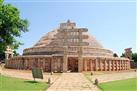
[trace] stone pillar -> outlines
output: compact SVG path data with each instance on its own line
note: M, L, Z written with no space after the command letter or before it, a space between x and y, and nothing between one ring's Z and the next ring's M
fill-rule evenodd
M55 63L53 62L53 55L51 59L51 72L53 72L53 63ZM45 66L45 62L43 63L43 66ZM44 70L45 70L45 67L44 67ZM45 60L44 61L45 61Z
M82 72L83 67L83 63L82 52L82 47L81 46L79 52L80 52L78 56L79 56L78 59L78 71L81 72ZM87 65L86 64L86 66L87 66Z
M9 55L10 54L5 53L5 59L7 60Z
M87 62L88 61L84 60L84 64L85 68L84 66L85 71L87 71Z
M5 52L5 56L6 60L13 57L13 51L8 45Z
M85 71L85 60L87 59L84 59L83 62L83 71Z
M100 64L100 71L102 71L103 67L102 69L102 64L101 60L99 60Z
M120 60L118 60L118 69L120 72Z
M127 61L125 59L125 70L128 70L126 69L127 67Z
M108 65L108 70L111 71L111 64L112 60L108 60L109 64Z
M82 46L84 46L80 44L83 42L82 33L82 31L78 31L79 38L78 41L79 45L78 43L79 47L78 54L78 71L81 72L82 72L83 68L83 57L82 56L83 50Z
M121 72L121 60L119 60L119 69Z
M127 70L127 61L125 59L125 70Z
M90 67L91 71L93 70L92 64L92 60L90 60L90 65L91 69Z
M123 60L123 68L124 66L123 70L126 70L126 60Z
M118 60L118 69L120 72L120 60Z
M121 66L122 70L125 70L125 61L123 60L121 60L121 62L122 68Z
M125 57L131 60L132 60L132 48L126 48L125 51Z
M68 61L67 63L68 59L67 54L67 48L68 50L67 46L64 47L64 51L63 62L63 72L67 72L67 71L68 66L67 68Z
M116 71L118 71L118 60L116 60Z
M122 68L121 65L121 60L119 60L119 68L120 72Z
M124 70L124 63L122 59L121 62L121 70Z
M98 59L96 59L95 62L95 71L98 71Z
M128 61L126 59L126 68L124 69L128 70L128 67L127 69L128 65Z
M130 68L130 62L131 61L127 60L127 64L128 62L127 67L129 71Z
M128 70L128 61L126 59L126 70Z
M104 71L107 71L107 64L106 59L105 57L104 64Z
M112 60L112 71L114 71L114 60Z
M125 71L126 69L126 60L123 60L124 64L123 65Z

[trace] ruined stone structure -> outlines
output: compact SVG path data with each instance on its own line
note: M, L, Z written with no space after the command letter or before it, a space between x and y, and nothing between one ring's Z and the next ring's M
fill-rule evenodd
M130 58L128 59L132 60L132 50L131 49L133 48L127 48L125 49L125 53L124 53L126 58Z
M65 23L61 23L59 28L56 29L43 36L34 46L30 48L24 49L23 54L22 56L18 56L10 59L6 61L6 66L4 67L18 69L23 69L28 70L26 69L31 69L34 67L38 67L43 69L43 71L50 72L65 72L69 71L73 72L92 71L117 71L126 70L130 69L130 60L127 58L125 58L113 57L113 52L110 50L103 48L103 47L93 36L89 35L88 30L87 28L78 28L74 22L70 22L69 20Z
M6 60L13 57L13 53L14 54L12 49L8 46L7 47L5 52L5 56Z

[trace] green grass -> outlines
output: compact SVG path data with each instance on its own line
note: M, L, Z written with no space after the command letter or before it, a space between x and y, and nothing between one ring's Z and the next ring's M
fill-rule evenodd
M15 78L9 77L0 75L0 91L42 91L48 88L48 84L45 82L46 83L42 82L31 81Z
M137 91L137 78L133 78L129 79L123 80L108 82L99 84L99 87L104 91Z

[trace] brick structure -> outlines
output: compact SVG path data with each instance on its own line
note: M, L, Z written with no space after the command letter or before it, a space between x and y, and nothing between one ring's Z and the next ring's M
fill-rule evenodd
M86 28L78 28L74 22L70 22L69 20L65 23L61 23L59 28L50 32L41 38L34 46L30 48L24 49L23 54L22 56L19 56L11 58L6 61L6 63L5 67L9 68L18 69L23 69L28 70L33 68L34 67L38 67L43 69L44 71L49 72L65 72L69 71L73 72L92 71L114 71L129 70L130 68L130 60L127 58L125 58L113 57L113 52L110 50L103 48L101 44L92 36L89 35L87 31L89 30Z

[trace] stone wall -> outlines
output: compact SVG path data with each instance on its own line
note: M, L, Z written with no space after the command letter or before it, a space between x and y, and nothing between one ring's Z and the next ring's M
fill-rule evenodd
M131 68L136 69L137 67L137 62L131 61L130 60Z
M52 60L51 64L52 62L51 67L52 65L51 69L52 67L52 72L62 72L63 70L63 57L59 56L55 57L57 56L53 56L52 59Z
M130 68L130 62L128 59L116 58L111 57L113 58L98 57L86 57L84 58L83 59L83 71L114 71L129 70Z
M6 61L6 63L5 67L7 68L23 70L30 70L34 67L38 67L42 69L44 70L42 71L49 72L63 72L63 56L22 56L20 57L15 57L10 59ZM81 66L84 72L85 71L114 71L129 70L130 68L130 63L129 59L125 58L106 57L83 57L83 66ZM78 72L79 66L78 61L78 57L68 57L67 66L67 70L70 70L72 72Z
M46 55L59 54L63 54L64 50L64 47L53 47L55 46L51 47L52 46L48 47L45 47L31 48L24 49L23 54L24 55ZM92 56L90 55L95 56L111 56L112 57L113 56L113 52L111 50L100 48L95 48L87 47L83 47L83 55L87 56L86 55ZM78 53L79 47L69 46L68 49L68 55L77 55Z
M30 70L34 67L38 67L42 69L44 70L42 71L50 72L51 70L51 62L52 58L50 57L35 57L31 56L33 57L15 57L6 61L6 65L5 66L6 68L17 69L26 70Z

